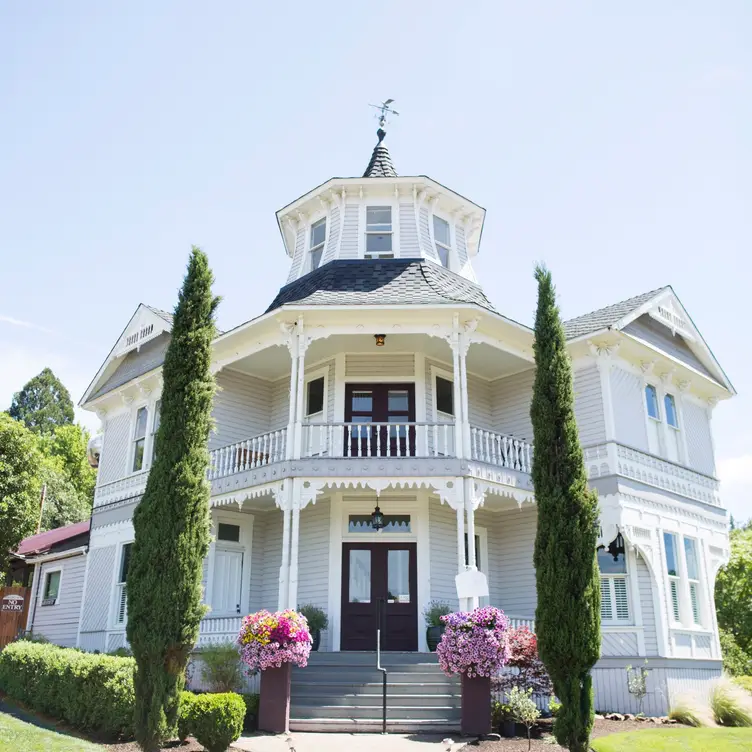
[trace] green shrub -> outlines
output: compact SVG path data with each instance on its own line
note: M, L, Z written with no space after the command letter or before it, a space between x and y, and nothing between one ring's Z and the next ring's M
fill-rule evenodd
M320 607L309 604L298 607L298 612L306 618L311 633L320 632L326 630L328 626L328 618L325 612Z
M240 657L237 646L231 642L208 645L201 648L198 654L202 664L201 669L202 678L209 686L211 691L220 693L235 692L241 687L242 681Z
M432 600L427 603L423 610L423 614L427 627L442 627L441 617L447 615L452 612L451 608L448 602L440 600Z
M734 683L741 687L743 689L752 694L752 676L738 676L733 679Z
M178 737L181 742L185 742L188 736L192 734L190 723L192 705L197 696L191 692L184 691L180 694L178 718Z
M135 665L133 659L87 653L77 650L26 641L18 641L6 647L0 654L0 690L35 710L63 721L75 728L87 731L96 731L110 738L133 737L134 692L133 681Z
M258 694L242 694L240 695L244 702L246 707L246 710L244 722L244 730L255 730L257 722L259 703L260 698Z
M549 711L553 717L556 717L561 708L561 703L557 700L555 696L552 695L549 701Z
M715 726L714 720L707 706L700 702L696 697L686 695L677 698L670 708L668 717L686 726L696 727Z
M210 752L225 752L231 743L241 736L246 709L246 705L241 696L234 693L199 694L183 706L185 710L185 722L190 733Z
M752 673L752 658L737 642L733 634L720 628L719 632L720 642L722 651L724 671L732 676L742 676Z
M714 683L710 692L710 706L715 720L719 725L729 727L752 727L752 699L745 691L728 679L724 677Z

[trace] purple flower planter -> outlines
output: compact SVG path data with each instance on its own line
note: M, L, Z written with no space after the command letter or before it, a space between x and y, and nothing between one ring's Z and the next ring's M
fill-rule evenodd
M279 668L268 668L261 673L258 725L259 730L278 734L288 732L289 728L290 700L291 674L291 663L285 663Z
M489 734L492 730L491 707L491 679L487 677L472 677L462 674L461 683L462 694L461 711L461 730L463 734L477 736Z

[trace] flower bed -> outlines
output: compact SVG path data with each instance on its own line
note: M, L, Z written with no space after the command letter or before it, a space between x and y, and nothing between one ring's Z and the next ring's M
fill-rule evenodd
M446 628L436 653L441 667L446 675L462 674L468 677L493 677L510 659L510 649L508 637L509 621L502 611L494 607L482 607L470 612L459 612L440 617Z
M263 610L245 617L237 640L240 650L241 658L251 671L264 671L271 668L279 668L287 662L305 668L310 653L312 640L306 619L300 614L292 610L283 611L274 613Z

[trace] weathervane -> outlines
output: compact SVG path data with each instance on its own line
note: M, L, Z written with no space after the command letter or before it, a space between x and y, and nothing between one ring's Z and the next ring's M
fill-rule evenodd
M396 100L389 98L380 105L368 104L381 112L376 116L379 121L379 128L377 133L380 143L386 135L385 127L387 123L387 115L392 115L399 116L398 112L389 106Z

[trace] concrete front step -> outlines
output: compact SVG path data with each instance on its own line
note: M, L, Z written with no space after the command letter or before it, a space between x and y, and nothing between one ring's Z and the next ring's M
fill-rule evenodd
M304 708L323 705L337 705L354 707L361 706L375 706L382 707L383 698L381 693L365 693L333 695L314 692L315 688L310 688L308 693L296 693L294 701L294 708L303 712ZM452 694L387 694L387 708L397 708L414 706L433 707L448 707L461 708L461 696Z
M382 716L382 708L380 704L368 705L333 705L321 704L303 705L297 702L291 709L291 716L302 719L335 718L365 720L379 720ZM450 707L402 706L400 707L387 708L387 720L391 717L408 720L460 719L460 707ZM327 702L328 698L324 698L322 702Z
M309 658L309 665L324 664L332 664L353 666L358 665L376 665L376 652L363 652L343 651L341 652L311 652ZM408 665L416 663L427 663L438 665L436 653L402 652L381 652L381 665Z
M382 682L333 682L329 680L321 682L300 682L292 684L292 697L311 695L316 697L329 696L336 696L344 694L382 695ZM445 695L459 696L461 692L459 684L450 681L444 682L427 682L417 683L411 682L393 683L391 681L387 683L387 696L395 696L417 694L422 696Z

